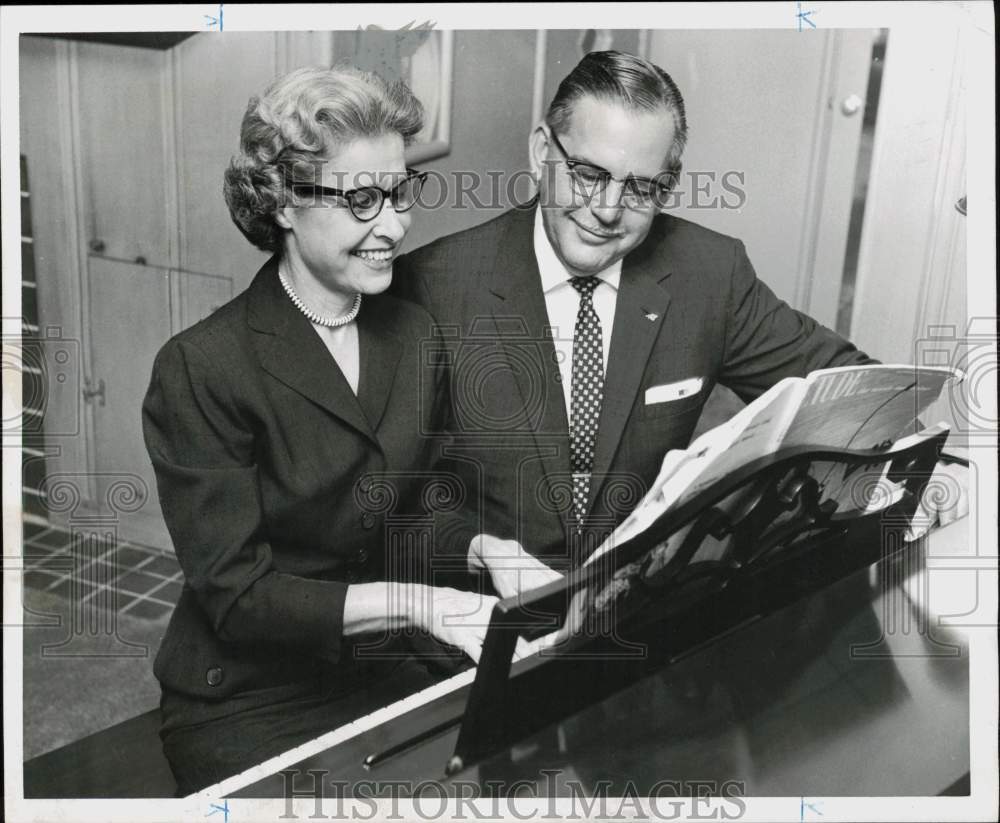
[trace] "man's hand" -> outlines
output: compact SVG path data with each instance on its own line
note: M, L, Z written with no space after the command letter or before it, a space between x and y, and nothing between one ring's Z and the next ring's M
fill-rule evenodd
M969 469L958 464L939 462L927 483L904 540L913 541L925 535L935 523L944 526L967 515L969 511L969 497L968 493Z
M562 575L542 563L524 550L517 541L500 539L487 534L480 534L473 539L469 547L468 560L470 570L487 570L498 593L504 599L538 588L555 580L562 579Z

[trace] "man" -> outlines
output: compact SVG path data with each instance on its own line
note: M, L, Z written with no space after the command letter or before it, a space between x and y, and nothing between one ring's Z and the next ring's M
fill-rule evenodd
M786 376L803 376L816 369L873 362L847 341L782 302L756 276L741 242L660 211L680 170L687 129L680 91L663 70L640 57L609 51L588 54L561 83L544 120L530 136L530 163L538 188L537 202L423 247L398 261L393 288L425 306L438 322L453 372L452 404L458 437L452 451L465 465L479 497L479 537L470 545L470 566L514 565L521 546L544 564L560 570L581 562L632 509L655 477L666 450L687 447L702 408L717 382L749 402ZM517 588L529 588L550 578L529 561Z

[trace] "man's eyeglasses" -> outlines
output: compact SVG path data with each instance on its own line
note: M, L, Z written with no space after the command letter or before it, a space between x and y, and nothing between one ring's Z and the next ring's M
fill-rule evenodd
M637 177L630 175L622 180L614 177L606 169L572 158L551 128L547 130L553 144L563 156L570 177L578 194L588 200L601 194L611 181L622 183L620 202L624 207L635 210L639 210L666 205L669 196L672 173L664 170L656 179Z
M428 173L407 169L406 177L389 191L377 186L370 186L347 190L303 182L293 182L291 186L294 193L298 195L312 193L316 195L337 197L345 201L354 217L362 222L369 222L382 212L385 200L389 199L394 210L398 213L406 212L416 204Z

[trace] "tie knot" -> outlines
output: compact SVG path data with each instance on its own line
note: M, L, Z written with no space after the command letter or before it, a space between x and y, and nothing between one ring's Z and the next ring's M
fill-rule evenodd
M601 281L595 276L589 276L587 277L572 277L569 281L573 288L577 290L581 297L590 297Z

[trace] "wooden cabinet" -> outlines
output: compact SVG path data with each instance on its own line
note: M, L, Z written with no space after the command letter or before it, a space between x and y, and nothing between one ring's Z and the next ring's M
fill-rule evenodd
M222 174L238 143L240 121L250 95L261 90L276 73L277 63L314 62L321 39L280 34L200 35L169 51L22 37L22 150L32 167L40 234L38 268L41 323L54 335L72 342L79 353L72 379L50 387L52 419L61 425L48 472L74 487L71 507L51 511L53 519L69 526L74 518L113 514L121 538L169 547L141 429L141 408L156 352L169 337L208 315L246 286L263 259L231 223L222 193ZM141 490L139 499L131 499L133 487Z
M276 74L275 33L227 32L223 34L204 34L186 40L173 50L172 59L176 129L180 251L178 264L183 270L235 277L237 291L244 289L266 257L252 247L231 221L223 196L223 175L231 157L238 151L240 123L251 95L260 93Z
M173 271L171 275L172 301L173 311L172 315L174 328L181 329L187 328L210 314L230 300L235 294L233 281L230 277L208 275L182 271Z
M115 259L168 267L176 264L175 233L168 229L175 223L173 181L168 179L172 142L168 129L167 52L149 49L90 43L74 44L75 95L81 193L84 208L80 216L88 250Z
M154 475L144 447L141 425L141 404L148 386L154 357L171 332L170 312L162 310L170 303L170 271L164 268L145 266L92 256L88 262L89 297L88 338L93 376L90 390L99 392L94 399L94 469L95 492L99 503L108 504L116 484L136 485L146 499L138 509L150 522L148 532L155 534L159 513ZM135 522L133 532L141 527Z

